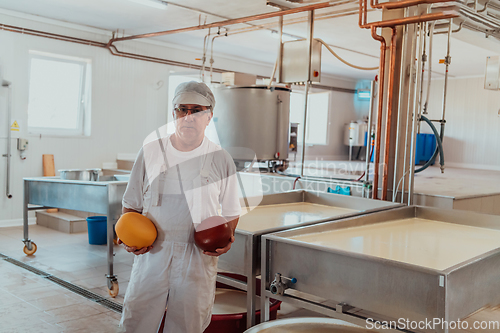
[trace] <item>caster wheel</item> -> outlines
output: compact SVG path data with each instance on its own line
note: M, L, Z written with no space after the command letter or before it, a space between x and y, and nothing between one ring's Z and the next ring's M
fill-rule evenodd
M108 288L108 292L111 297L114 298L118 295L119 291L119 287L118 282L114 281L113 280L111 289Z
M33 242L31 242L31 246L32 248L30 251L26 245L24 246L23 251L25 254L29 256L34 254L37 250L37 245Z

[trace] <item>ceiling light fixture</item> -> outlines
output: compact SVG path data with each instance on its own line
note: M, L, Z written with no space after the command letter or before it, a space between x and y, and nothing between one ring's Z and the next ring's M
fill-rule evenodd
M278 3L271 1L267 1L266 4L267 6L275 8L282 10L286 10L291 8L291 7L283 5L283 4Z
M283 33L282 36L282 41L284 42L291 41L295 41L300 39L300 37L299 37L285 33ZM275 30L271 30L271 36L276 39L279 39L279 32Z
M167 3L163 1L159 0L128 0L139 4L140 4L158 9L166 9L167 7Z

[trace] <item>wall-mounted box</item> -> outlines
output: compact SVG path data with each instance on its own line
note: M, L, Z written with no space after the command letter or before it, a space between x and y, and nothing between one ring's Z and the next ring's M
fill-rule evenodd
M486 62L485 84L484 87L485 89L494 90L500 90L500 56L490 56L492 57L487 57Z
M304 82L308 81L308 40L301 40L297 41L283 42L282 54L281 71L279 79L281 83L291 83ZM322 45L319 40L313 39L312 48L311 65L310 63L311 69L309 79L312 82L320 82L321 72L321 51Z

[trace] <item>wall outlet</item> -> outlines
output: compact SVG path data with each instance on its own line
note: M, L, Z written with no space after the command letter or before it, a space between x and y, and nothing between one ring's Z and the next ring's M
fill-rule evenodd
M27 149L28 145L28 141L29 140L25 139L18 138L17 141L17 148L19 151L23 151Z

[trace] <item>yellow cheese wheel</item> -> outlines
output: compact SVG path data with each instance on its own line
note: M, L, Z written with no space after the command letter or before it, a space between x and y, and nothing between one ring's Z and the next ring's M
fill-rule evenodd
M118 237L123 243L130 247L135 247L138 249L152 245L157 236L157 231L153 222L141 214L133 212L127 212L120 217L115 226L115 230Z

